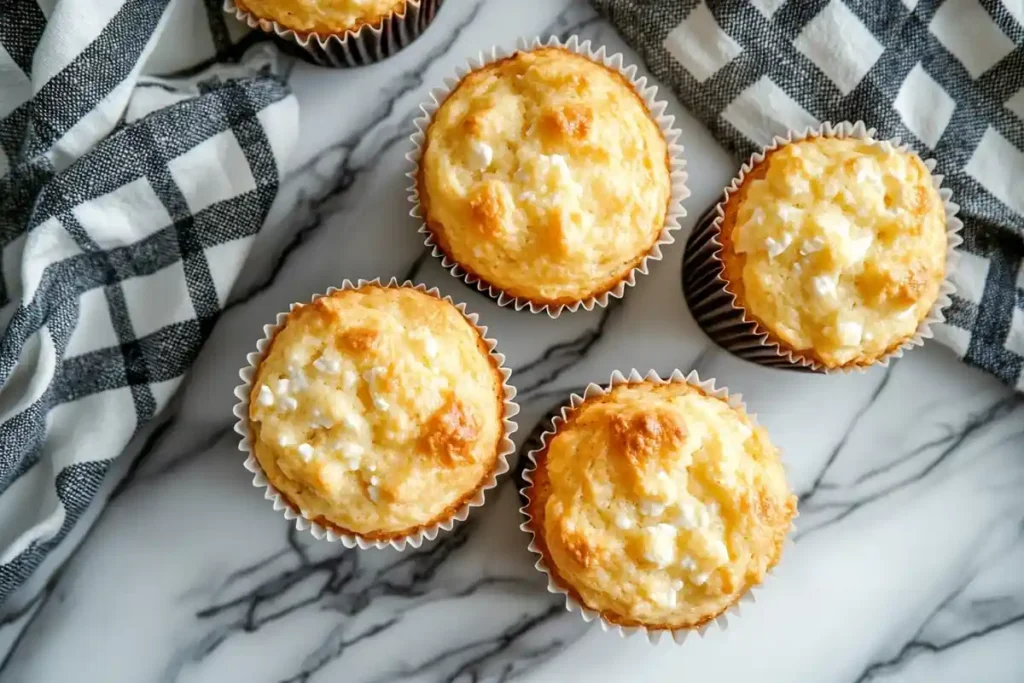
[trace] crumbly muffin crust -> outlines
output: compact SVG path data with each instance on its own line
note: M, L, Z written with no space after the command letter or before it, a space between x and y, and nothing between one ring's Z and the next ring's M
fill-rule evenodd
M509 294L541 305L569 304L612 290L650 251L663 230L671 189L668 147L660 129L631 84L617 72L562 48L545 47L513 55L467 74L436 112L424 138L418 181L419 196L428 228L444 254L486 283Z
M336 34L358 30L362 25L379 23L383 19L404 9L409 0L236 0L236 5L241 9L263 19L274 21L294 31L302 33Z
M496 467L503 431L504 391L501 373L477 330L450 303L410 287L369 286L339 291L293 309L273 339L252 383L249 412L253 452L271 484L305 517L342 531L375 540L397 538L447 518L480 488Z
M934 304L944 277L947 244L945 208L928 170L918 156L871 140L815 137L781 146L748 174L739 189L727 202L720 236L727 289L737 297L737 304L769 331L772 339L786 349L830 368L871 364L910 340Z
M776 565L797 507L776 451L765 432L744 413L684 382L661 384L647 381L621 385L578 406L539 452L529 495L530 529L555 581L579 601L614 624L652 628L693 628L724 612Z

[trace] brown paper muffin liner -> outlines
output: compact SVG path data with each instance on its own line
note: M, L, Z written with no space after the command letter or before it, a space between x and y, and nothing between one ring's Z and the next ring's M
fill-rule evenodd
M339 33L297 32L274 21L264 19L238 7L233 0L224 0L223 10L252 28L272 34L285 43L294 47L293 51L314 64L330 67L353 67L371 64L388 58L407 46L421 34L433 20L443 0L407 0L403 9L387 16L372 24L362 24L353 29Z
M750 157L724 191L722 200L699 218L687 242L682 267L682 277L684 296L695 319L708 336L721 347L742 358L761 365L785 369L826 374L847 373L853 370L862 371L871 366L849 365L831 368L782 346L771 339L768 330L750 316L727 288L721 256L722 245L719 239L725 204L740 187L747 174L773 151L790 143L814 137L854 138L874 141L880 145L889 145L903 153L910 150L899 138L875 140L875 129L868 129L862 121L823 124L820 128L810 128L801 133L791 131L785 138L775 137L772 144ZM933 183L945 205L947 234L946 272L936 301L911 338L871 364L886 366L891 359L900 357L908 350L934 336L933 325L946 321L942 310L951 304L950 296L955 290L951 277L959 258L956 248L963 241L959 234L964 224L955 216L960 207L952 201L952 190L940 186L944 176L932 175ZM931 173L937 165L933 158L923 162Z
M413 148L406 156L413 168L405 175L410 178L409 199L413 206L409 214L422 222L418 231L425 236L424 243L450 274L494 299L501 306L512 306L517 310L527 309L533 313L545 312L553 319L566 310L574 312L581 307L588 311L607 306L610 298L622 298L626 288L634 286L638 275L647 275L652 262L663 260L662 247L674 242L673 232L680 227L679 220L687 214L681 203L690 195L682 144L678 143L681 132L675 125L674 116L666 113L667 101L657 99L658 86L649 85L646 77L637 77L637 66L624 64L622 53L608 55L604 46L597 47L574 36L563 42L553 35L544 42L539 37L529 41L521 38L516 49L510 50L495 46L489 51L469 60L467 66L457 69L455 75L444 80L443 86L431 90L429 101L420 106L422 115L414 120L416 131L410 138ZM513 296L482 280L444 253L427 226L419 195L418 175L426 134L434 114L468 73L510 56L519 51L530 51L542 47L559 47L603 65L621 74L633 87L644 103L667 143L670 171L670 197L662 229L655 243L641 261L614 286L598 294L567 304L536 303L526 298Z
M670 629L636 626L624 626L608 620L601 613L582 604L568 588L559 585L548 565L548 561L537 542L536 535L531 526L532 517L529 512L534 473L537 466L537 455L545 450L548 442L569 419L570 413L590 398L607 394L614 386L648 381L660 384L683 383L698 388L709 396L725 400L731 407L743 411L756 426L757 416L747 411L740 394L730 394L726 387L716 388L714 379L702 381L695 370L686 375L677 369L665 380L652 369L643 376L633 368L627 377L617 370L612 373L609 383L605 387L591 382L582 395L571 393L568 403L562 406L552 419L549 428L540 435L538 447L526 453L527 460L522 475L525 485L519 492L523 503L520 512L526 520L520 527L530 538L528 549L538 557L534 567L547 576L549 593L564 595L566 610L579 613L585 622L598 621L602 630L614 632L625 638L642 632L651 644L657 644L663 636L671 637L675 643L682 644L689 635L695 633L702 637L714 623L722 632L727 629L730 619L741 616L741 604L756 602L755 593L764 584L753 586L734 603L714 618L695 628L689 627ZM792 544L796 526L792 523L784 548ZM767 574L773 574L774 567Z
M353 282L345 279L340 287L331 287L325 293L312 296L311 301L340 291L358 289L371 284L393 288L408 287L454 305L479 334L501 374L504 399L503 434L498 446L497 458L493 470L478 488L474 496L466 501L448 517L421 528L403 537L385 540L367 539L357 534L344 533L304 517L300 510L295 509L267 479L259 462L252 451L249 409L251 386L257 370L276 334L284 325L289 312L281 312L276 317L275 323L264 326L264 336L256 343L257 351L247 354L248 364L238 372L243 383L235 388L234 394L238 401L232 410L237 420L233 430L240 436L239 449L247 454L244 467L253 474L253 487L265 489L264 497L272 502L274 510L282 511L286 520L294 520L296 529L303 531L307 530L318 540L339 541L347 548L357 547L361 549L390 547L400 551L409 546L417 548L426 540L434 540L440 531L451 531L456 521L466 521L471 508L483 506L486 491L497 486L497 477L509 471L508 456L516 450L510 436L518 429L512 418L519 413L519 405L515 403L516 389L508 383L511 372L505 365L505 356L496 351L496 340L487 337L487 327L479 325L479 315L466 312L465 304L455 304L449 296L442 297L437 288L428 289L425 285L406 281L401 283L395 278L383 283L378 279Z

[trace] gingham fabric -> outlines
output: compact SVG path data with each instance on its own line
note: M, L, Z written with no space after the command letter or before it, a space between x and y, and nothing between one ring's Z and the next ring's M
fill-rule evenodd
M0 476L0 602L19 586L63 540L95 497L111 464L133 436L163 409L209 333L275 196L286 150L292 145L297 116L296 102L259 53L240 64L216 65L184 79L142 76L148 66L182 66L192 60L233 52L226 23L197 0L0 0ZM181 25L187 15L199 19L198 25Z
M935 336L969 363L1024 391L1024 48L1024 0L623 0L591 0L644 59L655 76L673 88L682 104L702 120L722 144L743 159L788 130L802 130L826 121L863 120L885 138L900 137L925 157L934 157L965 223L960 264L954 278L958 291Z

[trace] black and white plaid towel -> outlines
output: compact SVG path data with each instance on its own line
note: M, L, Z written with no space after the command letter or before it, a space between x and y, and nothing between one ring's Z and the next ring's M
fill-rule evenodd
M863 120L885 138L900 137L925 156L934 156L964 220L962 259L954 279L958 291L936 336L967 363L980 368L1024 391L1024 69L1024 0L657 0L591 0L645 60L654 75L672 87L684 105L707 125L716 138L742 159L789 129L801 130L825 121Z
M297 123L297 101L270 71L274 52L248 52L242 63L220 64L216 55L234 50L218 4L191 0L0 0L0 443L0 603L25 580L62 540L93 500L111 464L132 437L165 406L212 328L275 196ZM205 55L213 66L177 79L144 76L154 70L179 69Z

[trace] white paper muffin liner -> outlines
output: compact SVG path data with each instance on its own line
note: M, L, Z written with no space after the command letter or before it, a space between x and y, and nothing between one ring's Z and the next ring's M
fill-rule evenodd
M318 65L332 67L353 67L375 63L393 55L408 45L420 35L432 21L443 0L408 0L402 9L372 24L362 24L357 28L339 33L297 32L275 21L264 19L238 7L233 0L224 0L223 10L252 28L273 34L283 41L295 46L302 56Z
M294 520L296 529L303 531L307 530L318 540L339 541L347 548L357 547L361 549L391 547L400 551L409 546L417 548L426 540L434 540L440 531L451 531L456 521L466 521L471 508L483 506L486 491L497 486L497 477L509 471L508 456L516 450L510 436L518 429L512 418L519 413L519 405L515 403L516 389L508 383L511 372L505 365L505 356L496 351L496 341L486 336L487 328L478 324L479 314L467 313L465 304L455 304L449 296L442 297L437 288L428 289L425 285L406 281L400 284L395 277L384 284L380 279L351 281L345 279L340 287L331 287L325 293L312 296L310 301L341 291L357 289L370 285L376 285L394 288L409 287L455 306L476 330L486 345L501 375L504 400L503 434L499 443L496 463L488 478L480 485L473 497L465 502L448 518L400 538L384 540L370 540L356 534L347 534L308 519L290 505L267 479L258 460L253 453L250 438L249 407L252 382L272 340L285 323L288 312L279 313L274 324L264 325L264 336L257 343L257 351L247 354L248 364L238 372L243 382L233 391L238 401L232 410L237 420L233 430L240 436L239 449L248 455L243 466L253 474L253 487L265 489L264 497L272 502L274 509L283 512L285 519ZM291 304L290 311L300 304Z
M537 456L547 448L548 442L568 420L571 413L588 399L606 394L615 386L649 381L660 384L683 383L698 388L707 395L724 400L733 408L743 411L756 426L757 416L747 411L740 394L730 394L726 387L716 388L714 379L702 381L695 370L686 375L677 369L666 379L662 379L653 369L643 376L633 368L627 377L618 371L613 372L607 387L590 382L582 396L573 392L566 403L551 420L550 427L540 435L539 446L526 454L527 461L523 471L523 478L526 484L519 493L526 502L519 511L527 520L519 527L530 536L528 549L538 557L534 567L547 576L549 593L564 596L566 610L580 613L585 622L598 621L603 631L617 632L621 637L629 637L642 632L652 644L659 642L663 636L669 636L679 645L691 634L696 633L702 637L713 624L723 631L727 629L730 619L740 616L742 603L756 602L754 591L759 590L763 584L753 586L721 614L696 628L661 629L638 626L624 626L607 620L601 613L582 604L568 590L557 583L547 564L547 560L536 541L536 536L530 525L532 521L529 511L534 472L537 466ZM783 549L791 545L796 526L792 523ZM773 574L774 568L767 572Z
M741 186L745 177L773 151L785 145L812 137L856 138L890 146L900 151L913 153L899 138L875 140L875 129L866 127L862 121L824 124L817 128L810 128L801 133L791 131L785 138L774 137L772 144L750 157L724 191L722 200L701 217L687 242L682 269L684 295L691 311L701 328L721 347L740 357L761 365L824 374L847 373L876 365L886 366L891 359L900 357L908 350L934 336L933 325L946 321L942 310L951 304L951 294L956 290L951 278L960 257L956 249L963 241L959 234L964 224L955 216L960 207L953 202L951 189L940 187L944 176L932 174L933 183L945 205L947 236L946 271L936 301L911 338L869 366L850 365L830 368L793 350L785 349L770 339L768 330L746 314L746 310L737 304L735 295L728 291L721 254L722 246L719 237L726 202ZM934 171L937 161L929 158L923 161L930 173Z
M494 299L501 306L513 306L517 311L527 308L534 313L545 312L552 318L557 318L565 309L574 312L581 307L590 312L595 306L606 307L610 298L622 298L626 288L634 286L638 274L647 275L651 262L663 260L662 247L674 242L673 232L680 227L679 220L687 214L681 203L689 196L683 146L678 143L681 131L674 126L674 116L666 113L667 101L657 99L658 86L647 86L647 77L638 77L636 65L625 65L621 53L608 55L604 46L595 49L589 40L581 42L576 35L563 42L553 35L545 41L535 37L531 42L521 38L516 49L509 50L496 46L468 61L467 66L457 69L455 75L444 80L444 85L431 91L429 101L419 106L423 114L414 121L415 131L410 138L413 148L406 156L413 168L406 175L410 178L409 199L413 206L409 214L422 222L419 231L425 236L424 243L450 274ZM597 295L567 304L536 303L526 298L513 296L479 278L443 252L427 225L419 194L418 177L426 134L434 114L464 77L471 72L521 51L529 51L542 47L559 47L592 60L619 73L632 85L660 129L668 147L671 190L663 227L656 241L641 261L612 288Z

